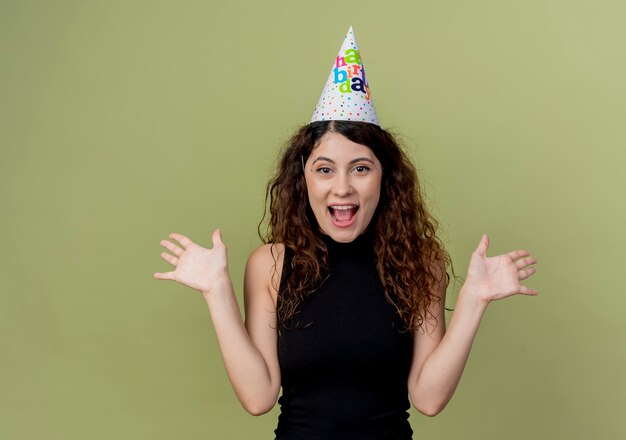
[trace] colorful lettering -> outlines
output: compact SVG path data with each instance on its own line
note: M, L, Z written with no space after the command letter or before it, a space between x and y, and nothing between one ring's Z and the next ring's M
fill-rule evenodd
M344 57L338 57L340 56L336 57L336 67L343 67L347 65ZM340 60L342 64L341 65L339 64Z
M352 78L352 84L351 86L352 90L361 92L366 93L363 82L362 82L361 78L355 77L357 78Z
M360 64L360 60L359 53L354 49L349 49L345 51L345 55L346 55L344 60L346 63L355 64Z
M354 49L349 49L345 51L345 57L337 56L333 71L335 84L339 84L339 91L342 93L351 93L352 91L364 93L366 101L370 99L369 87L365 77L365 72L360 60L360 53ZM345 70L340 68L345 66Z
M349 79L346 79L346 81L342 83L339 87L340 92L343 93L351 93L351 91L352 91L350 86Z
M340 70L337 67L333 69L334 75L334 82L335 84L342 83L346 80L348 76L346 72L344 70Z

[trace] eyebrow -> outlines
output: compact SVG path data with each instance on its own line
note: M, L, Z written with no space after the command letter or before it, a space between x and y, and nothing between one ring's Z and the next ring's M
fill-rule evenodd
M349 162L349 164L353 164L357 162L367 161L368 162L374 164L374 161L369 158L365 157L360 157L354 159ZM321 156L317 158L312 162L312 165L319 161L324 161L329 162L334 164L337 162L327 157Z

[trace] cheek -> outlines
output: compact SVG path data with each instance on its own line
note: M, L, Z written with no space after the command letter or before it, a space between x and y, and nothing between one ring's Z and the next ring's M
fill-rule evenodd
M307 181L307 194L309 206L315 211L317 210L320 205L323 201L322 187L320 189L320 185L313 181Z
M371 200L377 204L375 205L377 205L380 199L382 187L382 184L380 180L376 180L378 181L373 182L369 189L368 193Z
M304 182L306 182L306 186L307 196L310 202L314 197L315 191L314 184L308 180Z

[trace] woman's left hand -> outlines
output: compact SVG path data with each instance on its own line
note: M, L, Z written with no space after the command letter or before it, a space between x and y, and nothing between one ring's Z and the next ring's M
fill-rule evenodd
M526 250L517 250L493 257L487 257L486 253L489 245L489 238L485 233L476 249L472 254L465 285L473 289L482 301L488 302L517 294L532 295L538 295L538 291L523 285L519 282L532 276L535 272L536 259Z

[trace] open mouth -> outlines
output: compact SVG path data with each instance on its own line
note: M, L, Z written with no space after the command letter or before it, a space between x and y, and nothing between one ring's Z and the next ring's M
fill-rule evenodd
M335 205L333 206L329 206L328 209L334 222L338 224L348 224L351 222L359 208L357 205Z

